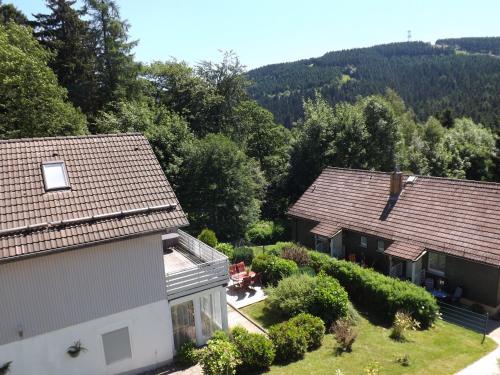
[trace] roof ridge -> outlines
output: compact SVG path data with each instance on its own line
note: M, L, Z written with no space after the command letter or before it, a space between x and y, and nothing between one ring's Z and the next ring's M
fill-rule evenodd
M137 132L129 132L127 133L118 133L96 134L79 135L67 136L40 137L28 138L4 139L0 139L0 144L11 143L28 142L54 140L79 139L104 138L109 138L129 136L139 136L144 137L143 133Z
M492 181L485 181L466 179L462 179L449 177L445 177L425 175L416 174L414 173L402 172L403 176L414 176L419 178L440 180L443 181L449 181L459 183L466 183L487 185L491 185L500 187L500 183ZM370 174L389 175L393 172L388 172L372 170L365 169L347 168L330 166L326 166L325 170L337 170L354 173L359 172Z

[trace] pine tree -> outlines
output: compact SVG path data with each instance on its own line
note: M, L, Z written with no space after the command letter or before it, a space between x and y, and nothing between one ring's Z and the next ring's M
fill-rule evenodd
M137 89L137 83L138 66L133 59L132 49L136 46L137 42L135 41L130 42L128 34L129 24L125 21L120 19L119 8L113 0L86 0L86 9L87 13L91 18L91 26L93 34L97 65L97 75L100 87L97 99L103 107L108 103L118 101L122 99L129 99L133 98Z
M89 22L82 19L85 13L82 9L77 10L73 8L77 0L47 0L46 5L51 10L51 14L36 14L33 24L35 28L35 35L39 42L53 52L55 56L49 64L58 77L59 83L67 89L69 98L75 106L80 107L86 115L94 113L99 109L94 99L96 93L95 68L95 59L93 51L92 38Z
M12 4L2 4L2 1L0 0L0 24L6 24L11 21L21 25L29 25L29 22L26 16Z

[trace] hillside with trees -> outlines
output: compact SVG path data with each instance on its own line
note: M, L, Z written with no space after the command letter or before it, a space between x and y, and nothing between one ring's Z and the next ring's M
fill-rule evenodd
M344 101L353 102L360 96L383 94L387 88L395 90L414 111L418 119L423 121L432 115L439 117L459 117L466 116L493 128L497 128L500 123L500 59L495 56L462 52L470 49L474 51L497 51L499 38L463 38L465 39L442 40L442 44L433 45L421 42L396 43L327 53L321 57L294 62L265 66L248 72L249 77L254 83L250 90L251 95L262 105L273 113L278 121L289 127L303 115L302 100L314 97L316 90L332 105Z
M278 69L288 82L288 103L297 107L296 127L289 129L279 123L271 112L250 96L255 93L244 67L234 52L225 52L219 61L204 61L192 66L184 62L173 60L141 64L135 60L127 22L121 18L114 0L86 0L83 8L77 8L75 0L47 0L47 12L30 20L10 4L0 6L0 139L127 132L140 132L147 137L163 169L188 215L194 234L206 227L216 229L218 238L224 241L234 241L244 238L246 231L260 219L282 219L287 209L327 165L392 171L396 166L411 173L480 180L500 180L497 139L491 127L481 124L474 115L462 116L452 107L436 116L426 116L425 103L432 107L432 102L423 100L422 107L410 105L418 97L446 91L450 105L460 108L460 100L480 101L489 91L486 78L498 74L496 59L486 56L471 56L485 63L474 75L456 61L471 64L468 56L459 56L449 48L438 49L422 43L381 46L373 49L327 54L321 62L286 64L261 69ZM460 92L446 88L458 84L450 81L453 74L467 81L477 92ZM415 92L409 88L400 95L394 90L386 89L387 83L415 82ZM388 60L396 70L405 65L408 72L419 72L419 78L390 73L387 69ZM282 90L282 82L272 75L265 82L266 91ZM496 118L496 95L488 103L493 107L478 113L485 118ZM472 83L475 76L484 78L484 91ZM379 64L367 64L367 55ZM500 84L498 79L488 83L493 87ZM327 93L342 93L335 99ZM310 92L304 101L301 92ZM439 83L432 80L439 73ZM330 83L323 84L326 76Z

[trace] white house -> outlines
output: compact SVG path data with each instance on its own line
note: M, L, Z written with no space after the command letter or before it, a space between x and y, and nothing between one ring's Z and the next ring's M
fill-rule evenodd
M136 373L168 363L182 343L190 339L201 345L218 329L227 329L227 312L224 287L228 281L228 261L225 256L180 230L188 221L147 140L140 134L10 140L0 142L0 367L9 363L9 374L101 374Z

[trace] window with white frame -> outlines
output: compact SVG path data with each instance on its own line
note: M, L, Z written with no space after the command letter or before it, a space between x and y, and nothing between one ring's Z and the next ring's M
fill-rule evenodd
M446 255L441 253L431 252L429 252L428 261L428 271L437 275L444 276L445 272L446 262Z
M53 162L46 162L42 164L42 170L45 189L47 191L69 189L69 181L68 176L66 170L65 163L61 161L55 161Z
M107 365L132 357L129 333L128 327L123 328L119 329L106 333L102 335L102 340L106 364Z
M360 246L364 248L367 248L367 237L365 236L361 236L360 239Z
M383 240L378 240L377 245L377 251L380 252L384 252L385 250L385 244Z

